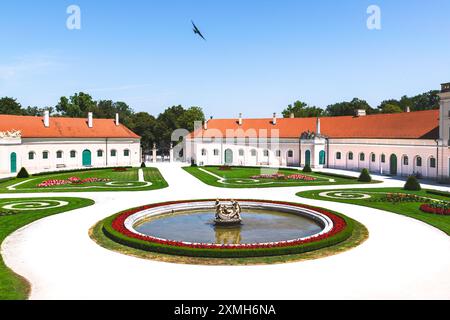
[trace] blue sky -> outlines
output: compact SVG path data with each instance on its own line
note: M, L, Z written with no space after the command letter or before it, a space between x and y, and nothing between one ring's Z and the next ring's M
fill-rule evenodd
M386 98L412 95L439 88L440 83L450 81L450 1L446 0L342 0L301 1L297 0L195 0L128 1L100 0L6 0L0 2L0 39L0 96L14 96L24 105L55 105L60 96L80 91L89 92L96 99L124 100L136 110L159 114L165 107L177 104L202 106L209 117L233 117L242 112L248 117L268 117L274 112L281 112L286 105L297 99L322 107L332 103L359 97L365 99L374 106ZM75 4L81 8L82 30L71 31L66 28L67 6ZM367 7L374 3L381 8L382 29L378 31L366 29ZM190 23L192 18L207 38L206 43L193 34Z

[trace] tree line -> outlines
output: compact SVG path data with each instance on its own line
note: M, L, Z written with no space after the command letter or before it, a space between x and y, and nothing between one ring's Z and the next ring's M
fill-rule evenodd
M146 112L135 112L129 105L124 102L108 100L100 100L96 101L88 94L81 92L69 97L61 97L58 103L53 107L33 107L29 106L25 108L15 99L10 97L5 97L0 99L0 114L22 115L35 116L42 116L47 109L52 116L64 117L81 118L87 117L88 112L93 112L95 118L104 119L114 119L118 112L122 123L134 132L142 137L141 143L145 153L149 153L155 142L159 149L166 152L170 147L172 131L181 128L194 131L194 121L204 121L205 117L202 108L194 106L189 108L185 108L180 105L170 107L156 117Z
M440 99L438 95L439 91L430 91L413 97L403 96L400 100L392 99L386 100L374 109L367 101L357 98L352 99L354 100L332 104L324 108L309 105L306 103L301 101L297 101L293 104L287 106L282 113L285 118L289 118L293 114L296 118L313 117L344 116L352 116L356 114L356 110L365 110L367 114L389 114L406 112L408 107L412 111L417 111L439 109L439 105Z
M87 112L93 112L95 118L102 118L113 119L118 112L122 123L134 132L142 137L142 146L145 153L149 153L155 142L160 150L166 151L170 148L172 131L181 128L194 131L194 121L205 121L205 116L202 108L195 106L186 109L180 105L168 107L156 117L146 112L135 112L126 102L107 100L101 100L95 101L89 94L81 92L68 97L61 97L58 103L52 107L43 107L29 106L25 108L15 98L5 97L0 99L0 114L24 115L33 116L42 116L47 109L52 116L69 117L76 117L80 118L87 117ZM408 107L412 111L439 109L439 91L430 91L411 97L403 96L400 100L393 99L385 100L376 108L371 107L365 100L355 98L351 101L346 101L330 105L325 108L310 105L301 101L297 101L293 104L288 106L282 113L287 119L292 113L296 118L309 117L346 116L355 115L356 110L363 109L369 114L385 114L405 112Z

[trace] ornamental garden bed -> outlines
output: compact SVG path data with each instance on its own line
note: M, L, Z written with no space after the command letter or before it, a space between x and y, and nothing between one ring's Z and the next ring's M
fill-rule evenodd
M0 183L0 193L35 193L58 192L91 192L114 191L141 191L162 189L169 186L157 168L142 168L144 175L144 181L139 181L138 168L129 168L117 171L113 168L107 168L105 169L88 169L83 171L79 170L64 172L41 174L33 175L27 178L18 178L6 180Z
M313 185L315 186L328 185L362 184L357 178L342 176L336 176L317 172L305 173L297 169L282 168L284 169L261 167L228 167L232 170L225 170L221 167L217 166L206 166L204 167L185 167L183 169L204 183L212 186L224 188L262 188L289 187ZM374 181L371 183L377 183L380 181Z
M203 243L189 243L167 239L162 239L155 237L139 234L132 232L126 227L125 222L129 217L146 210L174 204L194 202L198 201L183 201L179 202L171 202L151 205L132 209L125 211L108 218L102 222L102 231L106 237L119 244L139 250L157 253L180 256L210 258L236 258L265 257L300 254L325 248L337 245L345 241L351 237L353 232L353 221L345 216L324 209L284 202L263 201L266 203L270 203L274 205L285 205L296 206L299 208L313 210L329 218L332 222L333 228L326 233L311 237L307 239L300 239L289 241L282 241L274 243L234 244L234 245ZM242 201L259 201L257 200L239 200Z
M448 198L446 193L436 192L432 190L408 191L401 188L376 188L372 189L357 189L335 190L319 190L300 192L297 196L312 199L339 202L353 204L382 210L410 217L421 221L437 228L450 235L450 215L448 215ZM444 212L441 208L446 208Z

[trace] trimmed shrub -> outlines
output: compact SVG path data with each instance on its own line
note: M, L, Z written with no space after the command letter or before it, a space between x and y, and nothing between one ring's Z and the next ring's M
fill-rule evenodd
M303 170L304 173L312 173L312 170L310 165L308 164L306 164Z
M143 162L142 161L141 168L146 168L146 164L147 163Z
M407 181L404 187L404 190L413 191L421 191L422 189L420 184L415 176L410 176Z
M358 180L360 182L372 182L372 178L368 170L369 169L363 169L360 176Z
M29 178L30 175L29 174L25 168L23 166L17 175L17 178Z

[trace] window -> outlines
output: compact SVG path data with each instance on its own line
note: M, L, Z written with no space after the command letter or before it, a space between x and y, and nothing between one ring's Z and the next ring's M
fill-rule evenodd
M381 156L381 162L384 163L386 162L386 157L383 153Z
M406 155L403 159L403 164L406 166L410 165L409 164L409 159Z
M432 157L431 159L430 157L430 168L436 168L436 159Z
M28 156L29 160L34 160L35 156L35 153L33 152L29 152Z
M365 161L365 154L364 153L360 153L360 161Z
M354 156L352 152L351 151L348 155L348 159L350 160L354 160L353 159Z
M98 150L97 152L97 156L101 158L102 156L103 158L103 150Z
M61 151L57 151L57 159L62 159L63 157L63 152Z
M111 157L116 157L117 155L117 151L115 150L111 150Z
M278 150L276 152L276 157L281 157L281 152L282 151Z
M206 149L202 149L201 151L201 155L204 156L208 155L207 154L207 153Z
M244 156L244 151L245 150L241 149L239 151L239 156Z
M422 158L421 157L417 157L416 161L416 165L417 167L421 167L422 165Z
M219 156L219 151L220 150L216 149L214 151L214 156Z
M291 150L289 150L288 153L288 158L293 158L294 156L294 152Z
M48 159L49 157L49 152L45 151L43 153L43 159Z
M130 155L130 150L126 149L124 151L124 157L129 157Z
M264 153L264 157L269 157L269 150L266 149L266 151L265 149L263 155Z
M336 154L336 158L337 160L341 160L342 158L342 153L341 152L337 152Z
M376 162L376 155L374 154L371 155L371 160L373 163Z
M252 149L251 151L251 155L252 157L256 157L257 155L257 153L255 149Z
M72 150L70 153L70 157L72 158L76 158L76 151Z

